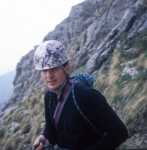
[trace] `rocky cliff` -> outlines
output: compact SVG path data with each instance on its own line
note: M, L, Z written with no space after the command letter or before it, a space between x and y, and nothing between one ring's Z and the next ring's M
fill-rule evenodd
M64 20L59 24L56 27L52 32L47 33L43 40L44 41L51 39L59 40L65 44L69 52L70 62L72 66L73 72L79 70L83 70L88 72L96 77L95 88L102 92L105 96L110 104L122 119L129 129L130 137L120 148L127 149L147 149L147 105L146 101L147 93L147 21L147 0L85 0L84 2L72 7L69 17ZM34 70L33 61L33 56L36 45L27 55L25 55L17 65L16 74L14 82L14 91L11 98L1 113L0 128L0 144L2 150L21 149L30 149L29 146L36 136L41 132L44 120L43 115L43 94L46 88L40 78L40 73Z

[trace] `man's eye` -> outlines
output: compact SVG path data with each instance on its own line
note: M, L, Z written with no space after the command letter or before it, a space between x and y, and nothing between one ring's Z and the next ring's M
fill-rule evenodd
M48 70L43 70L40 72L46 73L47 71Z
M59 70L59 67L55 67L50 70L55 71Z

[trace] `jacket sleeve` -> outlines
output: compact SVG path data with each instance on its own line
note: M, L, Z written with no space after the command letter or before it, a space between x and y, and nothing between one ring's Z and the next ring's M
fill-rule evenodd
M128 137L128 132L126 127L124 124L111 107L110 107L105 98L99 91L89 88L91 89L85 89L88 91L84 92L83 90L83 98L79 98L81 103L84 105L84 112L86 112L86 114L85 114L87 117L95 126L103 135L103 137L93 145L87 148L87 150L104 149L114 149L121 145Z
M50 96L49 98L50 95L48 91L45 95L44 99L45 105L45 127L43 133L43 134L53 146L54 145L57 143L56 138L56 130L53 124L51 117L51 112L49 108L49 102Z

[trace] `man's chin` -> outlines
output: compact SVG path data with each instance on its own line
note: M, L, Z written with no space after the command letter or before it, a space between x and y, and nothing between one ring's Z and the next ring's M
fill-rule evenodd
M65 84L61 84L63 85L54 86L48 85L48 88L52 91L56 93L60 93L62 90Z
M48 86L48 87L51 91L56 92L60 91L61 88L59 87L54 87Z

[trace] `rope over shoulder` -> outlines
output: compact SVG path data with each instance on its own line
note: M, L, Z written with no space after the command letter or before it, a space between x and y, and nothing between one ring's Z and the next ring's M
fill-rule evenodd
M80 82L90 87L93 87L93 85L96 80L93 76L87 73L81 72L77 73L74 77L73 75L73 79L77 82Z

